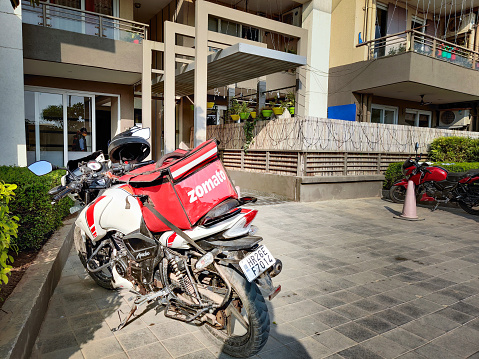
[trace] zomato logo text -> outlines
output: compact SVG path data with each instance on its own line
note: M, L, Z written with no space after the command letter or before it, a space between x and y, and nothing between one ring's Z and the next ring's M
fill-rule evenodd
M193 203L218 186L227 178L225 173L221 170L216 172L212 177L188 192L190 199L190 203Z

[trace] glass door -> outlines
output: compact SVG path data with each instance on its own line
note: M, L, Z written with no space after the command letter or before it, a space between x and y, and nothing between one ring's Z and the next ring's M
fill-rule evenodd
M93 97L87 96L66 95L67 105L67 133L65 137L67 138L68 158L69 160L83 157L92 152L92 130L93 126L92 121L92 111Z
M80 158L92 153L96 147L95 134L95 96L65 93L25 91L24 97L25 101L25 123L27 154L27 164L40 160L46 160L62 168L69 160Z
M36 137L37 141L37 160L46 160L58 166L63 166L64 160L64 147L63 130L64 126L63 115L63 100L61 94L39 93L37 95L39 117L37 119Z

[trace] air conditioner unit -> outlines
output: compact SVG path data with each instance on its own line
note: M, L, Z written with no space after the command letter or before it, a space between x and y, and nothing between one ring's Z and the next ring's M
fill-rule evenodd
M454 18L450 18L448 22L447 29L446 37L450 37L465 33L471 30L475 23L475 13L470 13L460 16Z
M451 129L456 128L463 128L471 124L471 115L469 109L460 109L458 110L446 110L440 111L439 122L439 128L449 128Z

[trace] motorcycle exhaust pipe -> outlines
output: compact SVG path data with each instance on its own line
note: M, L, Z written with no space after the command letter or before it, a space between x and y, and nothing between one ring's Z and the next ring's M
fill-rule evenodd
M269 273L271 277L274 277L280 274L282 270L282 264L281 260L277 259L276 261L270 269L270 271Z

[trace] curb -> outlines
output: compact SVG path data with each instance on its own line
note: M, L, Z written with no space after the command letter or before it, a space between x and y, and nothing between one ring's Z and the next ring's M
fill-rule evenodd
M76 218L71 218L64 221L62 227L54 233L41 250L32 264L25 273L13 292L7 299L0 313L0 358L5 359L29 358L49 304L50 299L61 276L62 271L68 257L73 241L73 225Z

